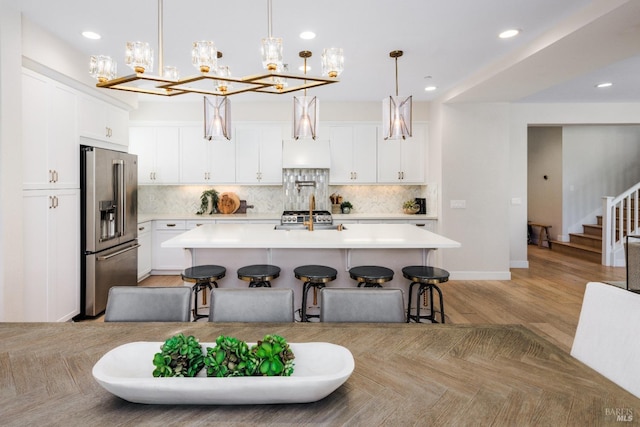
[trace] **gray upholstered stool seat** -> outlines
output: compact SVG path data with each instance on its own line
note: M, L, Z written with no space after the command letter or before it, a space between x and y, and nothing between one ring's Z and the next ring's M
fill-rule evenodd
M407 311L407 324L411 320L419 322L423 319L427 319L434 323L438 323L435 317L433 292L434 288L439 295L441 323L445 323L445 316L442 292L437 285L448 281L449 277L449 272L439 268L427 266L407 266L402 269L403 276L411 281L409 288L409 293ZM420 315L420 297L425 295L428 290L429 296L430 313L427 315ZM412 291L415 284L418 284L417 301L415 314L411 314Z
M358 282L358 287L364 286L365 287L383 287L380 285L393 279L394 273L392 269L380 266L358 266L350 269L349 271L350 277Z
M315 315L307 314L307 297L309 289L313 288L314 293L313 297L313 306L317 305L317 290L324 288L327 283L336 279L337 275L337 270L330 267L319 265L305 265L294 268L294 274L296 278L303 281L301 316L301 321L305 322L309 321L309 318L319 318L319 315Z
M208 316L198 314L198 293L202 291L202 304L203 306L207 304L206 293L206 289L210 290L214 287L218 288L217 280L225 277L226 271L225 267L217 265L201 265L185 269L182 274L182 280L191 283L195 283L192 288L194 295L194 307L192 311L194 321Z
M268 264L259 264L255 265L251 265L242 267L236 271L239 279L249 282L249 287L271 287L270 281L278 277L279 277L281 269L276 266Z

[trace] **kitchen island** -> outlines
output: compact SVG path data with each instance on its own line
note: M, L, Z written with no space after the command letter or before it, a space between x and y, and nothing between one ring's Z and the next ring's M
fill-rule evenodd
M190 230L163 243L161 247L185 249L184 266L215 264L224 266L227 270L227 277L218 282L220 287L243 287L248 284L237 279L237 269L250 264L271 264L279 266L282 270L280 276L272 282L272 287L286 287L294 289L297 301L301 301L301 282L295 278L293 271L298 266L309 264L320 264L338 269L338 278L328 286L343 287L354 287L356 283L347 273L350 268L359 265L380 265L394 270L394 279L384 286L404 289L406 295L408 281L402 277L402 267L410 265L433 265L432 252L439 249L460 247L460 243L413 225L405 224L346 224L342 230L288 230L276 229L273 224L209 224Z

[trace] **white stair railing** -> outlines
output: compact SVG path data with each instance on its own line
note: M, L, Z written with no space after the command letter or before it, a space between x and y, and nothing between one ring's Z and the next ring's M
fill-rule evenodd
M628 234L638 234L639 212L640 182L618 196L616 197L603 197L603 214L602 237L602 264L606 266L625 265L615 261L620 259L624 260L624 257L617 257L616 255L624 252L624 237Z

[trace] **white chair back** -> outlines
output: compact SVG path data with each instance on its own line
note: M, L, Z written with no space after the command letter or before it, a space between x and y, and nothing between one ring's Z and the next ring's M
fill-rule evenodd
M578 325L571 351L571 355L620 386L636 396L640 397L640 334L640 295L625 290L614 286L596 282L589 282L586 287Z

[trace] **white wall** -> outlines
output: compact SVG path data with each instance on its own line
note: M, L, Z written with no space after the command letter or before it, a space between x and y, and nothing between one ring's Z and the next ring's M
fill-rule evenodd
M552 127L544 127L529 127L528 132L528 172L527 177L528 181L527 190L528 212L527 219L537 223L551 225L550 232L556 241L562 233L562 226L563 172L563 150L562 127L558 126ZM534 229L534 239L537 243L539 230Z
M435 135L434 148L442 152L442 216L444 220L440 227L442 234L461 243L461 248L442 251L443 267L451 273L452 279L509 279L509 178L510 106L506 104L440 104L431 106L441 120L440 135ZM461 201L467 205L464 209L451 208L451 201Z
M0 321L20 321L23 305L22 276L23 255L22 184L21 115L21 55L20 44L15 41L20 39L20 14L3 0L0 3L0 208Z
M592 224L596 222L596 215L602 214L602 196L616 196L640 181L640 126L564 126L563 131L563 169L564 173L563 186L563 234L568 237L568 233L582 233L582 224Z

